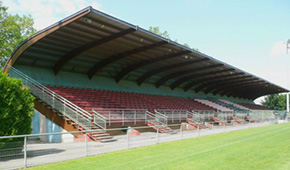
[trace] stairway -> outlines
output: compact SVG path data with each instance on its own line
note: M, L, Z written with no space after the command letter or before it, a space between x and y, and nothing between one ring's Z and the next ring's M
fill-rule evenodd
M222 125L228 126L232 125L224 121L219 120L218 118L214 118L213 120L215 120L213 121L219 123L219 125Z
M85 130L89 131L97 128L92 119L92 115L83 109L74 104L70 101L49 89L13 67L9 66L8 69L9 74L16 78L22 79L23 86L29 89L31 93L35 98L35 108L49 119L64 129L68 131ZM92 140L102 142L113 141L111 136L104 132L98 133L100 132L94 132L89 135ZM79 134L73 133L74 137Z
M93 131L95 130L98 132L94 132L88 133L88 135L93 141L100 142L112 142L117 140L118 139L114 139L109 133L107 133L103 130L94 124L92 123L90 124L83 124L86 126L92 126L91 130ZM55 114L63 119L65 122L73 127L73 130L64 128L65 129L69 131L73 131L77 130L82 131L86 131L86 129L79 125L75 122L66 116L56 110L52 107L35 96L34 96L38 102L45 106L46 108L50 110ZM56 122L55 122L56 124L58 123Z
M94 125L93 124L92 130L96 130L96 132L94 132L88 133L88 135L92 140L100 142L110 142L117 141L117 139L114 139L113 136L112 136L108 133L105 132L105 131L98 127ZM80 128L81 131L85 130L81 128Z
M195 127L195 128L204 129L205 129L210 127L203 124L200 123L202 122L197 122L192 119L187 119L187 123Z
M149 123L148 121L147 126L151 127L156 130L159 129L157 130L161 133L171 134L175 134L177 133L173 131L170 127L164 126L159 126L157 129L157 126L155 124L151 123Z

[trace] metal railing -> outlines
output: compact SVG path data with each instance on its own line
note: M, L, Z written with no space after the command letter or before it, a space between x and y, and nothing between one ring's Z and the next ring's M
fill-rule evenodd
M146 111L145 118L146 123L148 123L152 124L157 127L161 126L166 127L167 127L167 117L159 113L155 112L155 114L148 111Z
M94 123L103 129L106 130L107 122L107 118L104 116L100 114L95 110L93 108L93 115Z
M155 109L155 112L165 115L168 119L169 120L171 120L173 124L174 121L178 121L181 122L183 120L187 120L185 119L189 116L187 116L189 112L190 111L184 110L178 110L162 109Z
M234 115L234 113L232 112L217 112L217 118L222 121L226 122L233 119Z
M54 92L38 82L34 80L25 74L13 67L8 65L8 70L10 78L11 77L18 78L22 80L24 86L28 88L32 94L44 102L51 106L51 107L70 119L80 126L86 129L87 130L91 130L92 126L92 119L90 114L86 111L71 102L58 94Z
M134 122L134 124L135 126L138 121L145 121L145 114L147 110L145 109L120 109L116 108L112 109L104 109L94 108L93 111L104 117L109 126L111 126L111 124L117 122L121 122L123 126L126 122Z
M275 119L275 115L273 110L251 110L251 112L249 112L249 117L253 118L255 120L260 121L269 120L273 120Z
M168 124L168 117L165 115L156 111L155 110L155 115L157 118L160 123L161 121L162 126L165 126L165 128Z
M122 150L140 147L161 143L178 140L194 138L202 136L227 132L243 129L254 128L262 126L266 126L275 123L273 122L266 122L260 123L257 122L249 124L243 124L228 127L224 126L216 127L210 130L197 128L198 129L189 129L183 126L183 124L173 124L168 126L175 130L177 134L171 134L171 135L159 133L159 127L152 131L152 128L147 126L138 127L134 127L134 129L139 131L141 135L130 135L130 131L131 127L107 129L107 133L115 133L114 137L119 140L107 144L86 140L89 134L95 132L102 132L102 130L79 131L61 132L47 133L26 135L10 136L0 136L0 142L4 143L7 146L11 146L8 148L0 148L0 170L5 169L17 169L34 166L38 165L64 161L74 159L107 153L119 150ZM47 143L46 139L50 138L52 136L59 136L62 140L57 142ZM79 134L79 132L83 134L85 138L75 138L70 134ZM14 142L6 141L12 138ZM15 143L16 137L18 141ZM75 140L77 139L84 139L82 140Z

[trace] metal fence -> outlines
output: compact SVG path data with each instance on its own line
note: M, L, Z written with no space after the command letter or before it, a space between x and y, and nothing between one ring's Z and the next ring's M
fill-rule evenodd
M177 133L171 134L160 133L157 128L156 130L148 126L131 128L107 129L107 132L113 134L117 141L105 143L95 142L89 139L87 134L94 131L81 131L57 133L38 134L32 135L27 135L0 137L0 169L13 169L33 166L42 164L46 164L89 156L101 154L115 151L129 149L171 141L193 138L201 136L243 129L269 125L275 123L274 121L268 121L266 122L259 122L244 124L233 124L229 126L212 126L211 128L203 129L192 129L187 123L168 125ZM46 139L55 136L53 135L58 135L62 138L62 143L47 143L42 141L47 141ZM73 137L72 134L73 134L79 137Z

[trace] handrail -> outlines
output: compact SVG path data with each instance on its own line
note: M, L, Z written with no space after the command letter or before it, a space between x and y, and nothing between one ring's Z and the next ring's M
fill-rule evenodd
M115 108L110 109L102 108L93 108L95 111L104 116L104 114L107 120L107 122L111 127L111 123L115 121L121 121L122 123L122 125L124 125L126 121L134 121L135 126L138 120L139 121L145 121L145 114L147 110L145 109L133 109Z
M159 112L155 111L155 116L158 120L160 122L164 125L162 126L167 126L168 122L166 121L168 121L168 117L165 115Z
M22 79L23 85L29 88L32 94L39 98L51 106L56 110L63 114L87 130L93 129L92 128L92 124L91 120L92 118L90 114L70 101L41 84L25 74L13 67L9 65L7 65L10 76L13 77Z
M159 117L161 116L155 113L156 114L154 114L146 110L145 118L146 122L147 124L147 122L152 124L157 127L160 126L167 127L167 119L165 119L163 118L167 118L165 116ZM159 119L163 119L163 120L161 120Z
M93 113L94 123L103 129L106 130L107 120L108 119L104 116L100 114L94 109L92 109L94 114Z

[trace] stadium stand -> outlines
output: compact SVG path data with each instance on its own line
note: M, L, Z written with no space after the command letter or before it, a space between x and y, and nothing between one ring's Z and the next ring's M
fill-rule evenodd
M204 121L217 121L224 124L235 116L218 117L217 111L222 112L244 111L249 109L266 110L267 108L254 104L253 100L264 95L284 92L288 90L220 61L198 51L189 48L124 21L89 7L88 7L38 32L26 40L16 48L3 69L11 77L21 78L25 86L30 88L32 94L36 97L35 104L35 109L64 129L70 131L77 129L82 130L90 130L99 129L104 130L98 134L90 134L91 138L97 141L108 141L114 139L105 132L108 127L121 127L125 125L139 125L142 121L153 128L159 128L160 132L172 133L171 129L167 128L167 123L186 121L196 127L209 127ZM198 115L191 110L199 111ZM246 118L243 114L240 119Z
M196 101L205 105L210 106L208 107L213 107L215 109L219 111L226 112L230 112L234 111L230 109L221 105L215 103L211 101L204 99L193 99Z
M264 106L255 104L242 103L238 103L238 105L240 105L252 110L270 110L270 109Z
M147 94L143 94L111 91L105 90L85 89L65 87L47 86L50 89L66 98L91 113L93 108L104 108L111 109L109 108L128 109L144 109L148 110L152 112L157 109L185 110L191 111L192 110L210 110L215 111L214 108L195 101L191 99L187 98L176 97L155 95Z
M243 106L236 103L221 99L217 99L220 101L226 104L230 107L231 107L235 110L240 111L249 111L249 108L247 108Z

